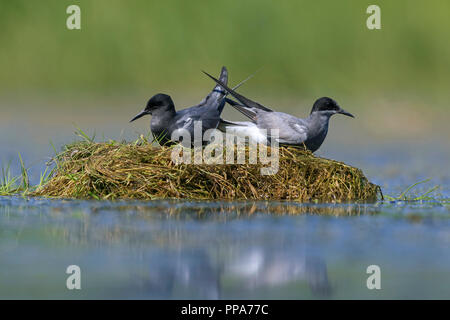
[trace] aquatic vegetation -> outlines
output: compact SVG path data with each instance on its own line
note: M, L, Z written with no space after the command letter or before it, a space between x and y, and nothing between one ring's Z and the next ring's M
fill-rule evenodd
M395 197L393 196L385 195L386 200L393 201L422 201L439 200L434 197L430 196L431 194L439 188L439 186L435 186L429 189L425 192L419 195L408 195L412 189L419 185L423 184L430 181L430 179L426 179L428 180L421 181L413 184L405 189L400 195ZM445 198L444 201L445 203Z
M10 164L8 164L7 167L1 169L0 190L0 194L1 196L5 196L15 194L19 192L20 191L20 187L18 184L20 177L16 177L11 175L10 168Z
M64 147L64 151L55 157L56 166L50 177L29 195L62 198L97 199L160 199L164 198L191 199L220 199L291 200L303 202L311 202L376 201L378 197L382 196L380 187L369 182L360 169L349 166L343 163L314 156L311 152L296 148L279 148L279 171L273 175L261 175L260 170L264 164L174 164L171 156L173 147L155 147L144 136L133 143L125 143L114 141L97 143L80 131L79 135L83 140Z
M2 173L0 181L0 195L3 196L13 195L21 193L24 194L28 193L30 190L30 185L29 181L28 172L20 153L19 152L19 157L21 176L12 176L10 169L10 162L4 169L2 166L1 173ZM41 183L44 183L45 181L41 179ZM21 181L21 183L18 182Z
M0 196L8 196L20 194L24 196L30 195L32 192L46 184L53 174L55 169L56 168L50 169L48 165L42 174L40 174L39 184L35 186L32 186L29 181L28 171L20 154L20 152L18 156L19 158L20 168L21 174L18 176L13 176L10 169L10 163L5 167L1 167L0 188Z

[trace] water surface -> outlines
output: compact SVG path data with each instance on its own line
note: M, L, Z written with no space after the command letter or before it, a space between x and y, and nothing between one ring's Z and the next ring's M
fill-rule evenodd
M450 230L449 207L440 203L418 203L314 205L304 205L281 202L191 202L184 201L116 202L9 198L0 198L0 298L7 298L245 298L445 298L450 296L450 254ZM70 291L66 289L66 267L74 264L80 266L82 274L82 290ZM368 290L366 284L366 267L377 264L382 270L382 290Z
M318 155L336 159L361 168L371 181L380 185L385 194L397 195L409 185L427 178L432 180L414 190L418 195L436 184L441 186L433 195L437 201L407 202L382 202L367 204L299 204L291 202L270 202L128 201L95 201L28 199L20 197L0 197L0 298L77 299L85 298L140 299L160 299L275 298L300 299L321 298L330 299L353 298L359 299L400 298L450 298L450 203L438 200L450 198L449 148L444 147L449 143L431 139L419 143L384 141L362 137L354 144L354 127L346 133L341 123L334 127ZM73 128L31 125L23 129L12 121L0 127L1 163L11 160L13 172L18 173L17 152L21 153L30 171L32 183L36 183L45 164L53 152L48 142L50 137L57 147L73 140ZM81 269L81 290L67 290L66 285L66 267L77 264ZM369 276L366 271L371 264L381 268L381 290L368 290L366 283ZM130 129L125 133L113 126L103 126L106 137L131 139L136 136Z

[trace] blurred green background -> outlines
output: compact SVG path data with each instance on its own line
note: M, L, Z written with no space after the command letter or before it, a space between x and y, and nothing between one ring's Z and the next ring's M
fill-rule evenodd
M441 0L423 1L363 1L359 0L279 1L257 0L235 1L195 0L191 1L105 0L48 0L42 1L18 0L0 0L0 95L25 94L104 94L122 92L147 92L149 96L158 91L181 92L199 91L211 84L199 70L217 73L221 64L229 67L232 83L236 83L255 71L261 69L248 85L250 92L267 95L336 96L355 97L404 95L425 96L432 106L444 106L450 85L450 2ZM66 7L74 3L81 7L82 30L69 31L66 27ZM382 30L367 30L366 25L366 9L371 3L381 6Z
M339 144L399 143L426 144L440 140L448 146L450 131L449 121L450 53L450 2L438 0L424 1L411 0L383 1L344 0L290 1L250 0L240 1L194 0L190 1L110 0L0 0L0 146L15 155L31 142L40 146L48 146L50 140L62 145L73 140L74 123L86 131L108 138L132 139L149 130L149 118L129 125L128 120L138 112L152 95L161 92L171 94L178 110L196 104L213 88L213 82L202 74L201 69L217 75L222 65L228 66L231 86L257 72L239 91L264 105L302 117L308 114L315 99L325 95L335 98L341 106L356 115L356 120L336 116L332 123L330 133L323 147L324 152ZM367 7L376 3L381 9L381 30L370 30L366 27ZM67 6L77 4L81 9L81 30L67 30ZM222 117L231 120L244 120L243 116L227 106Z

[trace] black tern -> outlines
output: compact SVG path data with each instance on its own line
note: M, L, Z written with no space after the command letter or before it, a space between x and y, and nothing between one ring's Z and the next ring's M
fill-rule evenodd
M146 115L152 115L151 124L151 132L161 145L172 144L179 141L171 141L170 139L174 130L185 129L190 133L191 139L191 145L193 145L194 137L194 122L201 121L202 129L202 138L205 131L209 129L214 129L218 127L220 120L220 116L225 104L224 97L228 94L217 84L212 91L197 105L180 111L176 111L174 104L170 96L162 93L154 95L148 102L144 110L134 117L130 122L132 122ZM222 67L220 78L221 83L228 83L228 72L226 67Z
M283 145L304 146L312 152L318 150L327 135L330 117L335 114L342 114L353 118L354 116L340 107L333 99L327 97L323 97L315 101L310 114L307 118L301 119L285 113L274 111L241 95L230 88L222 81L215 78L208 73L203 72L240 102L242 104L237 103L231 99L225 98L227 102L250 119L252 122L234 122L222 120L217 129L237 135L248 137L256 142L267 143L270 141L270 130L274 129L278 129L279 135L277 139L279 144Z

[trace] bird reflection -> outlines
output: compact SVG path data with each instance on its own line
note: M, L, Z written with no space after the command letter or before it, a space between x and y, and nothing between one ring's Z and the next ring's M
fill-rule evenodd
M281 252L274 249L266 249L257 246L241 250L238 245L234 248L227 248L228 254L219 255L210 253L205 249L188 250L183 252L160 253L149 258L148 274L145 278L142 294L147 297L183 299L210 299L235 298L243 295L247 298L260 297L261 289L271 297L271 289L283 293L283 288L294 283L300 289L305 282L314 297L326 298L331 296L331 288L328 276L326 263L320 257L307 255L303 252L294 249ZM304 297L305 293L302 288L295 297L300 298Z
M164 299L177 298L202 299L220 299L220 294L219 290L220 286L218 282L220 278L219 269L214 267L210 258L204 250L188 250L184 252L160 252L152 256L148 259L147 272L142 273L134 279L140 283L140 295L146 298ZM136 291L136 288L131 288L131 291Z
M328 277L327 268L325 262L319 257L307 255L294 249L280 251L273 249L265 249L256 247L239 253L236 259L232 259L232 262L227 265L227 272L234 277L239 279L242 286L252 290L264 287L271 288L292 283L298 281L305 281L313 294L326 297L330 295L331 289Z
M208 202L155 201L147 203L140 202L96 203L85 208L83 203L73 210L73 216L66 215L64 205L52 207L48 219L58 219L58 224L44 225L43 232L48 236L58 235L59 242L82 248L114 248L114 256L124 263L126 269L120 272L127 278L120 284L121 290L114 286L106 289L109 295L127 298L176 299L286 298L331 297L333 293L329 280L326 262L318 250L322 244L308 243L309 239L303 237L309 221L315 223L316 219L288 219L278 216L299 215L343 215L376 214L379 209L358 204L328 205L298 204L290 202ZM109 272L119 272L120 264L108 266ZM108 250L102 251L101 258L109 260ZM294 221L300 228L291 228Z

